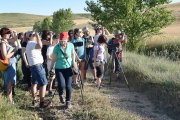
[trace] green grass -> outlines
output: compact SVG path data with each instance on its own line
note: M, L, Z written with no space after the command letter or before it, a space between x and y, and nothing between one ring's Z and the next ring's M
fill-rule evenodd
M18 13L4 13L0 14L0 28L5 27L11 28L20 27L31 27L33 26L35 22L39 21L43 21L44 18L49 17L50 17L51 20L52 18L52 16L35 15L32 14ZM73 14L73 20L78 19L88 19L90 18L90 14Z
M148 57L144 55L140 55L135 53L125 52L125 58L123 59L123 63L124 71L128 79L133 87L140 91L145 92L146 92L149 98L150 99L160 108L164 109L170 116L176 118L180 117L178 113L180 113L180 103L179 105L180 97L180 80L179 82L180 74L180 65L176 62L170 61L166 59L155 57ZM162 103L164 104L162 106L161 102Z

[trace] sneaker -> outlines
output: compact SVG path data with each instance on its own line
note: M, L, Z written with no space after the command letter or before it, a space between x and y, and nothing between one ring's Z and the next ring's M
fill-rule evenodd
M11 103L11 105L14 105L15 104L13 100Z
M66 101L66 109L70 109L72 107L70 101Z
M74 83L74 87L76 88L80 88L80 85L78 83Z
M51 91L48 91L48 95L53 97L54 95L55 94Z
M37 100L33 100L32 103L33 106L37 106L38 105L38 101Z
M86 85L85 82L82 82L82 85L85 86Z
M62 95L58 97L60 97L60 101L63 105L65 102L65 101Z
M95 80L94 78L93 83L95 83L96 85L97 81L96 78Z
M44 108L48 107L48 104L43 101L44 102L40 102L40 108Z

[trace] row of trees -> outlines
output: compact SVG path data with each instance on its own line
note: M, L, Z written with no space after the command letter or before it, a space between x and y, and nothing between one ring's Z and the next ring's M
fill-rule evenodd
M106 28L112 32L113 32L118 29L124 32L128 35L128 49L131 50L138 50L138 48L144 43L143 41L150 36L160 34L160 30L165 27L169 25L176 20L176 17L171 16L172 11L169 11L164 7L161 5L167 4L171 2L171 0L97 0L97 2L91 1L86 0L87 8L85 8L86 11L91 13L92 19L93 22L89 23L93 26L99 24L106 27Z
M70 8L68 9L61 9L53 13L53 18L52 20L49 18L48 17L43 20L44 21L39 21L35 22L34 27L33 25L33 29L39 32L43 32L41 31L47 29L52 31L56 33L57 34L63 31L68 31L69 29L73 29L71 28L75 25L72 19L72 12Z

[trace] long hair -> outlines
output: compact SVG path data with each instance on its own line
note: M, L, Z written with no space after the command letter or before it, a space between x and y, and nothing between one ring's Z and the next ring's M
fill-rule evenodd
M77 35L79 31L79 28L75 28L74 31L74 38L77 39L79 38L77 38L78 36Z
M26 37L26 33L24 33L23 43L24 42L28 43L26 42L28 42L28 38Z
M48 35L50 35L50 31L48 30L43 30L42 33L42 39L45 40L49 40Z

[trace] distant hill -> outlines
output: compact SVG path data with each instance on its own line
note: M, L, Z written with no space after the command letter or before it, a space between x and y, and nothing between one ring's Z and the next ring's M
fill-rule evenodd
M5 27L5 26L10 28L21 27L27 27L31 26L32 27L36 21L42 21L44 18L49 17L52 19L52 16L48 16L36 15L31 14L17 13L3 13L1 14L0 15L0 29L1 27ZM90 19L90 14L73 14L73 20L78 19Z

